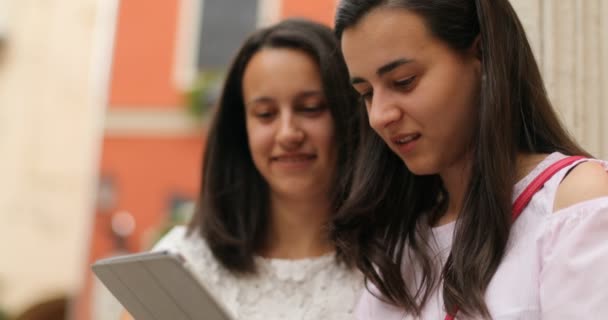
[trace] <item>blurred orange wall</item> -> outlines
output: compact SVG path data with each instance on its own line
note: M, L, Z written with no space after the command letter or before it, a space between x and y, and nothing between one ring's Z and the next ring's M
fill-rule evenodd
M127 210L136 217L137 225L135 232L129 239L127 246L133 251L142 250L144 245L140 240L145 240L142 233L151 228L156 228L169 218L166 214L170 211L169 202L171 195L182 195L194 199L199 188L200 172L203 144L201 138L197 136L185 137L107 137L104 142L100 171L102 175L113 179L117 194L115 210Z
M282 0L281 18L296 16L294 17L305 17L325 24L329 26L333 26L333 22L335 10L337 4L337 0Z
M122 0L119 7L117 31L115 41L114 56L110 88L110 108L133 107L146 108L150 107L175 108L181 104L181 98L175 87L173 79L173 69L179 0L150 1L146 0Z

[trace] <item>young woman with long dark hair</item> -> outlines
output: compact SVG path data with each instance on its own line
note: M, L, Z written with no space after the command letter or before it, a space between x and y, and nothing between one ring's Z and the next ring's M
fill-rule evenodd
M361 299L358 309L358 319L442 319L446 318L539 319L597 319L608 317L608 198L608 163L594 160L570 137L559 120L547 96L539 70L519 19L508 0L341 0L336 17L336 28L353 86L360 94L362 112L371 126L364 128L351 193L334 221L334 236L340 248L365 274L368 289Z
M363 284L360 272L346 264L330 239L328 223L342 204L351 184L351 156L358 140L358 115L351 112L357 96L348 81L347 71L335 37L330 29L319 24L303 20L287 20L257 31L246 40L228 71L222 94L209 130L203 166L202 185L195 216L188 228L177 227L161 240L154 250L172 250L181 253L194 268L201 280L236 319L352 319L353 310Z

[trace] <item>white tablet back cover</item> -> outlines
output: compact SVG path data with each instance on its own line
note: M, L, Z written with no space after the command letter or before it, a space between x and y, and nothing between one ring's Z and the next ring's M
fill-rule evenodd
M93 271L102 282L136 320L164 320L169 319L182 320L231 320L227 313L188 269L183 259L175 254L164 252L152 252L109 258L100 260L92 266Z

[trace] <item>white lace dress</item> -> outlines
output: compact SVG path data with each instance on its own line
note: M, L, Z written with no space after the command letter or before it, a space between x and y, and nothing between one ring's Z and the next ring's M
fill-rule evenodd
M361 274L335 262L335 256L331 254L316 258L296 260L270 259L255 257L258 274L251 276L236 276L221 266L212 254L204 239L195 235L187 236L185 227L180 226L173 229L154 246L154 251L167 250L180 253L186 259L205 286L215 294L235 320L272 320L276 319L303 320L339 320L354 319L354 308L362 290L363 283Z

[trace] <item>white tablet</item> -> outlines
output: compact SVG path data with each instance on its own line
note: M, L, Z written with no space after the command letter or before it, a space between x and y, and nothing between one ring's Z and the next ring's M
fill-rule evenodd
M231 320L226 311L189 269L185 260L179 254L164 251L162 252L141 253L102 259L93 264L92 270L102 282L136 320L195 320Z

